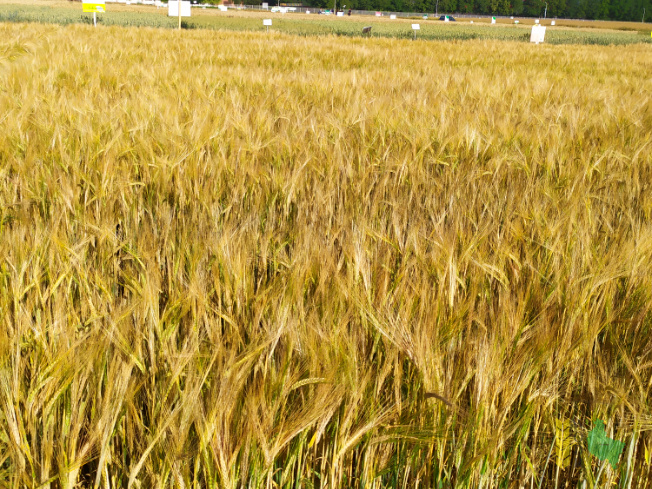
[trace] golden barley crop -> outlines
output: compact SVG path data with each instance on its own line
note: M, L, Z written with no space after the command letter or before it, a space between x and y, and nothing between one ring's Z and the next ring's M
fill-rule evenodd
M650 487L652 435L652 46L556 46L494 41L435 42L383 39L308 38L279 34L14 24L0 26L0 487L393 488ZM597 419L604 420L606 436L625 443L615 467L593 454L586 437Z

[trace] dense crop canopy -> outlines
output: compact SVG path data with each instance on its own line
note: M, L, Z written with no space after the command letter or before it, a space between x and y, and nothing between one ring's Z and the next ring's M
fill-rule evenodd
M652 46L537 46L518 42L472 40L461 43L185 30L0 23L0 486L123 487L480 487L562 487L590 483L638 487L650 482L649 458L652 390ZM585 443L594 419L604 420L604 436L625 444L615 469L589 452Z

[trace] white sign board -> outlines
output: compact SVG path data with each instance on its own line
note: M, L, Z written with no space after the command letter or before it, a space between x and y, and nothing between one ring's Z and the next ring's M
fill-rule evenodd
M262 8L267 10L269 5L268 4L267 2L263 2L262 4Z
M551 23L552 26L556 25L555 24L555 20L552 20Z
M535 24L539 24L539 19L535 19Z
M344 12L337 12L337 16L339 17L343 17L344 16Z
M496 17L492 17L491 24L496 24Z
M538 44L544 42L546 26L537 25L533 25L532 28L530 42Z
M447 22L449 22L449 17L447 16L446 15L444 21Z
M390 17L390 19L394 20L395 18L396 20L396 16L395 14L391 14Z
M263 19L263 26L272 26L272 20L270 19Z
M179 1L174 1L172 0L168 2L168 16L173 17L179 17L179 12L178 7ZM190 1L181 1L181 17L191 17L191 5Z
M382 12L375 12L375 16L380 17L382 16Z
M412 24L412 29L415 30L420 30L420 24Z

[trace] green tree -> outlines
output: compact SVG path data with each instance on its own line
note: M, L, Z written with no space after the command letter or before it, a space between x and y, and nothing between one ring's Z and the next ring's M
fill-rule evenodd
M548 4L547 13L547 17L563 17L566 10L566 0L546 0Z
M476 7L475 12L483 14L487 14L491 12L490 0L475 0L475 5Z
M499 3L498 13L501 15L510 15L512 12L512 8L510 2L510 0L500 0Z
M459 11L465 13L470 13L475 12L474 4L473 0L461 0L459 4Z
M544 12L545 4L545 0L525 0L524 5L524 11L525 15L533 17L542 17Z
M439 5L439 12L453 13L457 11L458 11L458 0L440 0Z

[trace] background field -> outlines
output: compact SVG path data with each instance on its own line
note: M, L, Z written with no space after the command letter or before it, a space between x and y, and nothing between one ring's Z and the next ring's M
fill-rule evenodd
M183 19L183 27L187 29L202 29L264 32L263 18L273 18L272 31L300 35L320 36L331 35L360 37L364 26L372 26L371 37L412 38L411 24L417 21L420 25L419 38L426 40L454 40L491 39L530 42L530 26L534 24L534 19L521 19L518 26L508 19L499 19L499 25L490 26L490 19L473 19L473 26L467 18L455 23L445 23L432 19L395 19L358 16L339 18L333 16L297 14L277 14L259 11L234 11L222 12L212 9L193 8L192 17ZM550 27L550 20L541 21L548 26L546 42L553 44L586 44L615 45L639 43L652 43L652 24L625 22L605 22L557 21L559 25ZM92 24L92 14L81 13L81 3L55 0L0 0L0 21L56 23L65 25L75 23ZM98 15L100 25L136 26L174 28L178 27L178 19L167 17L167 8L138 5L107 4L107 13Z
M651 487L652 371L652 46L554 46L500 41L432 42L237 32L0 23L0 486L15 487L396 487ZM598 418L605 421L607 435L626 444L614 467L589 454L586 436Z

